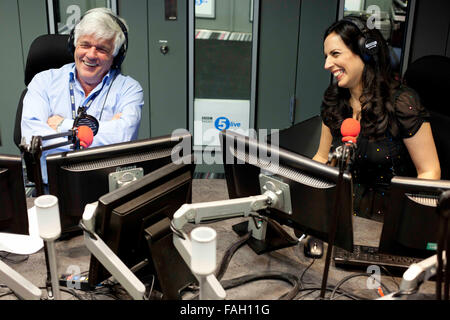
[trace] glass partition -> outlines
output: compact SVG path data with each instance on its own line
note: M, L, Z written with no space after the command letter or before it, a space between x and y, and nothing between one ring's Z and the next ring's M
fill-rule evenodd
M115 13L117 13L117 0L47 0L49 27L49 33L54 34L69 34L72 29L86 11L98 7L106 7L111 9Z
M190 93L189 103L190 129L194 137L194 147L198 150L208 146L216 147L220 146L218 133L225 128L247 135L250 128L254 128L254 104L256 73L256 62L257 28L259 0L191 0L190 7L193 11L190 21L191 30L189 71Z
M391 57L391 63L394 71L400 78L408 65L409 51L411 39L412 23L414 14L415 0L341 0L340 5L340 18L349 15L356 15L368 17L368 22L372 25L368 27L378 28L389 45Z

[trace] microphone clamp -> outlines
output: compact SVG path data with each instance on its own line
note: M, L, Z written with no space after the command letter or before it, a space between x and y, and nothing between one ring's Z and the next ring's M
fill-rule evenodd
M351 141L349 141L337 147L336 147L334 151L329 153L328 158L328 160L326 164L331 166L334 167L341 164L345 164L346 168L354 161L354 157L356 146L356 144Z

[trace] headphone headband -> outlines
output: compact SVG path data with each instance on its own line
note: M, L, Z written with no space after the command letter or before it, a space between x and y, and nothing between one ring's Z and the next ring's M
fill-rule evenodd
M112 68L119 69L122 63L125 58L128 45L128 32L126 27L122 21L118 17L113 14L107 13L116 23L120 28L125 38L124 44L123 43L113 61ZM78 25L85 16L84 14L80 19L80 20L71 31L69 35L68 42L68 48L69 52L73 55L75 51L76 46L74 42L75 38L75 31L76 25Z

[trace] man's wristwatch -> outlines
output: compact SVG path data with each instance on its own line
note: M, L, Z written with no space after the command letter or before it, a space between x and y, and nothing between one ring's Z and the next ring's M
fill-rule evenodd
M60 132L60 128L64 120L63 118L58 124L56 128L56 130L59 134Z

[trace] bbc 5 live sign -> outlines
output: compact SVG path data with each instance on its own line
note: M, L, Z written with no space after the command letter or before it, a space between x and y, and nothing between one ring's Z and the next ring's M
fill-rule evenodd
M248 100L205 99L195 99L194 104L194 146L220 146L219 136L219 132L223 130L232 130L244 135L248 135L250 118L250 101Z

